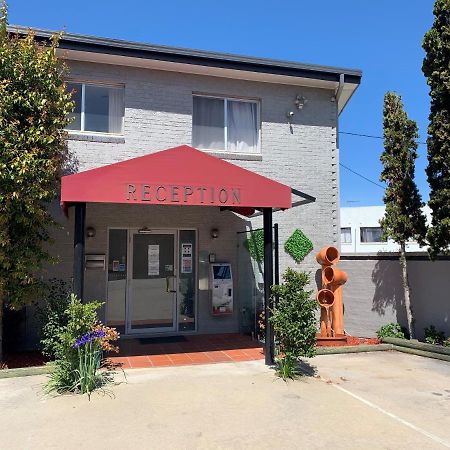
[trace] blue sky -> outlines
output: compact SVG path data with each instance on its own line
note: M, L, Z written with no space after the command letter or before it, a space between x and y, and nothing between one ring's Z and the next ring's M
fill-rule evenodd
M230 0L223 2L196 0L147 1L83 0L72 2L57 0L9 0L10 23L115 38L289 60L363 69L363 80L359 89L340 118L340 131L382 136L383 95L388 90L395 90L402 96L408 113L419 125L421 141L425 141L429 109L428 87L421 71L422 60L424 55L421 45L423 36L432 24L433 0L319 0L286 0L282 2L274 0ZM382 140L340 135L341 163L377 182L381 169L379 159L382 148ZM341 168L341 206L357 206L382 204L382 189ZM425 201L428 197L428 187L424 170L426 166L426 146L420 145L416 174L416 180Z

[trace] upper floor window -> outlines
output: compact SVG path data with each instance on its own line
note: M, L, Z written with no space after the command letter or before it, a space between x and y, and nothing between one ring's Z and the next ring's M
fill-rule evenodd
M123 87L121 87L68 82L67 89L73 93L72 98L75 103L75 107L71 116L74 120L68 125L67 129L72 130L92 132L121 134L123 130L124 102Z
M192 145L197 148L235 153L252 154L259 152L259 102L255 101L226 98L221 98L193 95L193 114Z
M360 241L363 243L376 243L385 242L385 241L382 237L382 231L381 227L361 227L360 230Z
M352 237L351 228L349 227L343 227L345 228L341 228L341 243L352 243Z

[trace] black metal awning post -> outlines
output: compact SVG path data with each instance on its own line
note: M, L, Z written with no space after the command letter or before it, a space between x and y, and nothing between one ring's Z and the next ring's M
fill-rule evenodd
M274 233L274 266L275 264L274 271L274 282L275 286L280 284L279 262L279 228L278 223L275 223L273 227Z
M268 365L274 365L274 340L273 327L270 318L273 305L272 304L271 287L273 284L273 241L272 218L272 208L264 208L263 211L264 247L264 289L265 311L265 363Z
M86 203L75 203L74 244L74 252L73 275L73 293L81 300L83 300L84 276L84 267L85 245L85 227L86 207Z

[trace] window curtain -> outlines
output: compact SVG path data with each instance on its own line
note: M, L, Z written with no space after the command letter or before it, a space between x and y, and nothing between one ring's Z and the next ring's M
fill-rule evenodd
M118 134L122 133L123 124L124 106L124 92L123 88L109 88L109 132Z
M253 153L257 152L258 138L257 111L257 104L252 102L232 101L230 99L227 103L228 135L227 150L236 153Z
M193 134L192 138L193 146L200 149L225 150L224 139L224 100L204 97L193 96Z
M382 231L380 227L363 227L360 229L361 237L361 242L383 242L382 237Z
M341 243L351 243L352 241L351 228L347 228L347 227L345 228L341 228Z

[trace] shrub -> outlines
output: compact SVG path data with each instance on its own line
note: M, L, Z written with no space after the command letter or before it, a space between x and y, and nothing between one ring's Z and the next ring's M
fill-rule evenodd
M381 339L388 337L390 337L402 339L406 339L406 337L399 323L389 323L379 328L376 333L378 338Z
M59 334L67 323L68 318L65 312L69 304L70 296L68 283L57 279L51 279L49 282L49 289L43 305L38 306L38 313L42 326L40 331L41 339L42 354L54 360L59 343L58 338Z
M111 344L118 339L119 335L115 329L106 327L98 321L97 311L103 304L99 302L92 302L83 304L73 293L70 297L70 302L64 313L66 317L66 324L60 328L55 338L56 343L55 348L56 361L47 386L47 391L61 393L68 392L87 393L89 397L92 391L103 386L112 381L113 366L106 360L102 358L102 351L115 351L119 350Z
M439 345L444 345L445 339L446 341L444 332L440 331L439 331L432 325L429 326L424 329L424 334L425 342L430 344Z
M288 268L283 275L284 284L271 287L275 305L272 314L271 320L273 324L278 357L277 374L284 379L294 378L298 375L297 366L297 360L300 356L311 357L315 354L317 323L316 315L317 303L312 296L312 291L305 290L310 278L307 272L298 272Z

